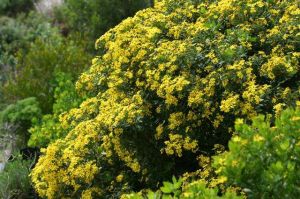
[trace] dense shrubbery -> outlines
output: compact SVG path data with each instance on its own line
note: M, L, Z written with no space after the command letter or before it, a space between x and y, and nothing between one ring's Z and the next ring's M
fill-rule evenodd
M214 157L214 167L219 175L217 178L222 179L223 183L223 190L218 192L215 187L214 189L207 188L207 182L201 180L182 183L182 179L177 181L173 177L173 182L164 182L164 186L160 190L155 192L149 191L143 193L123 195L122 198L135 199L145 198L156 199L172 196L171 198L218 198L223 191L224 187L228 187L224 194L224 198L234 198L234 192L244 191L243 195L249 198L297 198L300 192L298 185L300 181L299 167L300 163L298 159L300 151L300 140L299 136L300 126L300 108L295 109L288 109L282 112L273 125L269 118L261 115L254 118L251 125L245 124L242 119L237 119L235 127L236 134L229 143L229 151Z
M7 16L0 16L0 110L2 110L3 105L1 104L6 104L14 102L14 100L7 101L6 96L7 96L3 91L2 87L9 79L13 80L15 76L19 75L18 71L16 66L18 61L18 54L21 53L26 54L32 43L38 38L42 40L51 37L58 37L58 30L50 25L47 19L43 16L35 12L31 12L28 14L19 14L16 18L12 18Z
M76 77L85 69L89 62L90 55L85 50L80 42L65 40L59 36L45 40L38 39L34 42L28 52L24 53L20 52L18 56L18 75L4 86L4 95L9 100L20 99L33 96L36 97L39 102L44 113L51 113L54 100L54 91L57 86L57 82L55 80L55 74L59 72L64 72L70 74L73 79Z
M29 136L28 130L31 126L33 121L41 117L41 110L39 104L35 98L31 97L32 98L28 98L18 101L14 104L7 105L4 110L0 112L0 128L2 128L0 135L6 137L8 136L16 140L15 146L19 147L26 146ZM3 141L6 142L8 141Z
M31 161L23 160L20 156L16 155L11 162L8 162L3 172L0 173L0 197L4 199L21 198L25 198L27 199L34 198L33 191L31 184L29 175L32 162Z
M177 199L240 199L244 198L243 196L239 196L232 190L227 191L227 192L220 196L219 190L216 188L208 188L206 187L206 183L202 181L195 181L186 185L181 190L181 186L176 190L177 194L170 192L165 193L164 191L160 192L160 191L155 192L149 191L146 193L140 193L136 194L136 193L124 195L120 198L125 199Z
M4 16L0 16L0 73L0 84L6 81L10 76L14 76L16 72L17 54L18 51L27 52L30 47L31 43L35 41L38 38L43 39L59 35L58 34L58 30L50 25L47 19L43 16L35 12L31 12L27 15L22 14L15 18Z
M231 136L236 118L242 118L247 122L260 113L268 113L275 117L285 106L294 106L299 96L299 41L296 37L299 33L299 10L296 0L286 1L238 0L202 1L192 0L159 0L154 8L138 12L136 16L125 20L119 25L109 31L97 41L98 55L94 60L91 69L82 75L76 86L80 93L89 96L80 106L61 116L61 128L67 130L67 136L49 145L32 173L32 179L40 196L49 198L72 197L117 197L122 193L148 188L157 188L157 183L185 173L204 169L201 160L214 154L216 149L227 147L227 143ZM215 194L216 190L206 190L200 183L199 190Z
M0 124L6 123L10 123L19 126L23 129L28 129L31 125L31 123L32 119L37 118L41 116L41 111L39 107L39 105L35 98L31 97L32 98L27 98L16 102L16 104L12 104L8 106L1 112L0 113Z
M173 179L173 183L168 182L164 182L164 186L162 188L161 186L161 191L151 192L153 191L148 191L145 193L135 193L124 195L120 198L125 199L162 199L160 198L167 199L222 199L241 199L244 197L240 196L236 196L238 195L233 191L235 190L228 190L224 195L220 196L220 191L216 188L207 188L206 184L205 182L200 180L198 181L194 181L190 183L188 183L182 187L182 183L175 181L174 183L174 177Z

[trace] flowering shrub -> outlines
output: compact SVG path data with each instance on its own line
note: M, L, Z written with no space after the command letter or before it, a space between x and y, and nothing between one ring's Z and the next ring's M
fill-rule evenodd
M299 167L299 163L298 159L300 150L300 141L299 136L300 122L300 108L295 109L288 109L282 112L275 122L275 126L271 125L270 118L261 115L254 118L252 125L248 125L241 119L237 119L235 127L236 135L229 141L229 151L214 157L214 167L219 175L216 179L223 180L223 190L227 186L238 186L240 187L225 192L225 199L229 194L229 198L234 198L233 192L243 190L248 198L297 198L300 192L297 186L300 180ZM127 199L158 198L193 198L218 198L218 192L216 188L211 189L207 187L207 182L200 180L195 180L189 183L183 184L181 179L177 181L173 177L173 183L168 182L164 182L164 186L160 188L161 191L154 192L150 191L123 195L122 198Z
M198 160L203 154L209 156L213 154L215 146L226 146L231 136L235 118L242 118L246 121L260 113L279 114L282 108L288 105L295 105L295 101L299 96L299 83L294 81L299 78L299 43L296 38L299 33L299 9L295 0L283 1L239 0L202 1L194 0L159 0L155 7L138 12L133 18L129 18L97 40L98 56L93 60L91 69L81 75L76 85L78 91L89 97L80 106L61 116L61 125L69 134L63 139L59 139L47 148L32 173L32 179L40 196L49 198L72 197L92 198L101 195L109 197L117 197L119 193L146 188L156 188L157 183L170 178L173 174L176 176L199 169Z
M237 120L236 130L239 134L233 137L229 144L229 151L215 158L215 166L218 173L228 179L227 184L239 186L245 190L249 198L297 198L300 193L298 186L300 179L299 167L300 165L298 158L300 154L300 140L299 136L300 122L300 109L298 108L295 110L289 109L284 111L275 122L275 126L270 127L270 121L266 121L263 116L256 117L250 127L241 120Z

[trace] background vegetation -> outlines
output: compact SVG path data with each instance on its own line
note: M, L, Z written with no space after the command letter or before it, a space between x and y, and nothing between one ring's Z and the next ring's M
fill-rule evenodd
M4 199L13 198L34 198L35 193L34 192L31 185L29 175L32 164L32 162L28 160L22 160L21 156L17 155L13 157L12 162L8 162L4 170L4 171L1 172L0 177L0 194L1 198L6 198Z

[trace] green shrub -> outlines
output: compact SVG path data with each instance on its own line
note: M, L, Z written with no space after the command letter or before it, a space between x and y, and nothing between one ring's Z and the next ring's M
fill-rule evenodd
M222 199L241 199L244 197L240 196L236 196L238 195L232 190L227 190L224 194L220 196L219 190L216 188L208 188L206 187L206 183L202 181L194 181L185 185L182 188L182 181L176 181L177 180L173 178L173 182L172 183L168 182L164 182L164 186L160 188L161 190L162 191L151 192L153 191L148 191L145 193L136 193L124 195L120 198L125 199Z
M14 156L14 157L13 161L7 163L5 167L4 171L0 172L0 197L4 199L23 198L34 198L33 194L33 190L31 185L29 176L31 164L31 161L27 161L23 160L18 156Z
M18 63L17 67L18 74L15 78L10 80L3 88L4 95L8 101L12 101L18 99L26 98L31 96L36 97L41 106L43 113L51 113L54 100L54 91L57 84L55 81L55 74L58 72L64 72L70 74L75 79L86 67L89 62L88 61L90 57L83 47L81 41L66 40L60 37L45 40L39 39L34 42L28 52L20 52L18 56Z
M13 18L5 16L0 16L0 80L0 84L5 82L11 76L15 76L17 72L16 69L17 60L16 55L18 51L22 51L23 53L27 53L30 46L32 42L39 38L43 40L50 37L54 37L54 38L58 36L58 30L55 28L53 28L45 17L35 12L31 12L27 15L20 15L16 18Z
M31 0L0 0L0 103L7 104L7 98L5 101L5 96L7 96L3 92L2 88L8 80L17 76L18 72L16 68L17 60L16 56L19 51L22 51L25 55L32 42L38 38L43 40L50 37L57 37L59 33L57 29L51 26L48 18L39 13L32 10L33 6L37 1ZM9 102L14 102L14 100Z
M28 130L31 126L33 121L41 117L41 110L39 104L35 98L25 98L27 99L20 100L13 104L8 105L4 110L0 112L0 134L3 142L9 142L4 140L8 139L16 147L21 147L26 146L29 136Z
M228 0L215 1L209 0L159 0L155 7L138 12L135 17L127 19L104 35L97 41L98 55L93 61L90 69L82 74L76 85L77 89L88 97L78 108L72 109L60 119L63 129L68 129L68 135L63 139L59 139L48 146L32 173L32 179L41 197L118 197L117 193L136 191L149 188L156 189L162 181L168 180L173 175L178 176L201 169L198 159L203 155L212 156L215 152L216 145L226 147L233 132L235 118L242 118L249 122L252 117L262 113L270 113L274 117L286 106L295 106L295 100L300 98L299 87L299 40L297 40L299 20L299 9L296 1ZM122 180L118 179L118 175L123 175Z
M17 125L26 130L31 126L31 120L35 118L39 118L41 115L41 109L39 108L39 104L35 98L31 97L32 98L28 98L18 101L14 104L12 104L8 106L1 112L0 113L0 124L9 123Z
M20 75L20 65L17 69L18 56L25 55L27 54L32 43L38 38L42 41L46 41L50 38L54 40L59 37L59 33L57 29L52 27L47 19L43 16L35 12L31 12L26 15L22 14L15 18L12 18L4 16L0 16L0 103L1 105L0 110L4 109L7 104L13 103L24 98L31 97L30 95L14 96L11 92L15 91L14 90L13 86L9 86L7 93L5 90L5 86L8 81L12 84L14 84L15 78Z
M69 75L65 73L56 73L55 83L57 86L54 92L54 97L53 114L47 114L43 116L41 120L37 120L33 123L32 127L29 131L31 135L28 145L34 147L34 146L41 147L45 147L51 142L60 138L63 138L66 134L68 130L61 128L59 119L60 115L72 108L77 107L82 101L82 97L78 96L74 86L74 82L73 78Z
M227 185L236 185L244 189L249 198L298 198L300 191L299 187L300 179L300 163L298 159L300 156L300 107L295 110L291 109L285 110L276 120L274 125L271 125L270 119L263 116L259 116L253 119L253 125L248 125L241 120L237 120L236 128L237 134L229 143L229 151L221 155L216 157L214 165L221 176L225 176L228 180Z

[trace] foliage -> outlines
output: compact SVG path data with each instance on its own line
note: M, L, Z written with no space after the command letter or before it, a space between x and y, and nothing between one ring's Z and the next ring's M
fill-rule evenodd
M1 142L6 144L10 143L17 147L21 147L26 146L29 136L28 130L31 126L33 121L41 117L41 110L39 104L35 98L31 97L32 98L28 98L21 100L17 101L15 104L11 104L7 106L0 112L0 130Z
M21 51L25 54L28 50L32 42L38 38L43 39L51 37L55 37L54 35L58 36L58 30L50 26L50 24L47 19L43 16L35 12L31 12L26 15L22 13L15 18L4 16L0 16L0 103L1 105L0 110L2 110L3 104L9 103L5 97L3 92L2 87L10 78L14 77L17 73L16 65L17 63L17 52Z
M24 12L28 12L34 8L34 5L35 1L33 0L0 0L0 15L7 15L14 16L19 13Z
M82 74L76 85L79 92L89 97L78 108L72 109L60 119L63 129L68 129L68 135L63 139L59 139L48 146L32 173L32 179L40 196L50 198L59 197L117 197L113 193L121 194L146 188L156 189L158 184L173 175L177 176L199 169L198 160L202 155L213 156L216 144L225 147L231 136L235 118L244 118L246 122L260 113L279 114L282 108L289 105L294 106L295 100L299 98L299 41L296 37L299 33L299 9L296 1L228 0L215 1L207 0L162 0L157 2L155 7L138 12L133 18L126 19L119 25L109 31L97 41L98 55L93 61L90 70Z
M237 194L232 190L228 190L221 196L219 196L219 190L216 188L207 188L205 183L201 181L195 181L189 184L184 187L183 192L180 197L180 198L187 199L192 199L194 198L205 199L209 198L213 199L218 198L231 199L240 199L244 198L241 196L237 196Z
M87 36L90 41L94 41L96 39L108 30L116 25L124 19L135 14L139 10L145 8L149 6L149 0L137 0L133 1L129 0L65 0L64 5L56 10L56 17L58 21L65 24L66 28L72 31L78 31Z
M173 183L169 182L163 182L163 184L164 186L159 189L165 194L169 194L171 196L172 194L172 196L177 198L180 194L180 190L179 190L182 185L183 180L179 178L178 181L173 175L172 182Z
M5 16L0 16L0 69L1 73L0 78L0 82L3 82L8 79L10 73L15 74L16 70L15 66L17 62L16 53L20 50L26 52L30 46L33 41L38 38L42 39L49 38L50 36L54 37L58 35L58 30L50 26L50 24L47 19L43 16L35 12L31 12L27 15L20 15L16 18L13 18Z
M174 177L173 179L173 183L168 182L164 182L164 186L160 188L162 192L159 191L155 192L149 191L145 194L141 193L136 193L124 195L120 198L125 199L179 199L216 199L220 198L227 199L242 199L242 197L237 195L233 190L228 190L224 195L220 196L219 194L219 190L216 188L207 188L205 183L203 181L197 180L199 181L194 181L183 186L181 192L181 185L180 180L178 181L174 181Z
M31 164L31 161L22 160L20 156L14 156L14 160L7 163L3 172L0 172L0 197L4 199L21 198L29 198L27 199L33 198L33 191L31 185L29 176Z
M35 146L42 147L46 147L51 141L56 140L65 136L66 132L61 126L59 121L60 115L72 108L77 107L82 101L82 97L78 96L75 87L73 78L69 74L63 73L57 73L55 76L55 83L57 86L54 92L54 97L53 114L47 114L43 116L41 120L37 120L33 123L32 127L29 131L31 135L28 145L33 147Z
M243 120L238 119L235 126L236 134L229 143L229 151L214 157L214 166L219 174L219 179L224 179L227 185L240 186L247 194L247 198L297 198L299 194L298 184L300 180L299 165L297 158L300 154L300 141L299 136L300 122L300 108L295 109L288 109L282 112L273 125L269 118L262 115L253 118L252 125L247 125ZM124 195L123 198L158 198L165 197L169 194L173 194L171 198L199 198L201 195L194 195L198 193L204 194L204 198L217 198L218 191L215 189L205 189L207 182L199 181L194 181L183 186L183 192L179 191L182 185L182 180L177 181L173 177L173 183L168 182L164 182L164 186L161 189L162 193L158 191L156 193L149 191L145 194L141 193L135 194ZM213 195L205 195L208 191Z
M229 151L215 158L215 166L220 175L226 177L229 185L236 185L242 187L248 194L248 198L297 198L300 193L299 187L300 177L299 169L300 165L298 158L300 155L300 139L299 135L300 125L300 107L295 110L291 109L285 110L276 120L273 127L268 119L261 115L255 118L252 125L248 125L241 120L237 120L236 128L237 134L229 143Z
M18 75L7 83L4 87L4 95L6 99L11 101L18 99L26 98L31 96L36 97L41 106L43 113L51 113L54 100L54 91L57 84L55 81L55 74L58 72L64 72L70 74L74 78L83 71L88 63L89 55L82 46L83 45L81 41L66 40L60 37L52 37L47 40L37 39L26 53L21 51L18 55Z
M41 116L41 109L39 108L39 104L35 98L31 97L32 98L28 98L18 101L14 104L7 106L4 110L0 112L0 125L7 123L14 124L20 126L23 130L27 130L31 125L31 121L35 118L37 118Z

